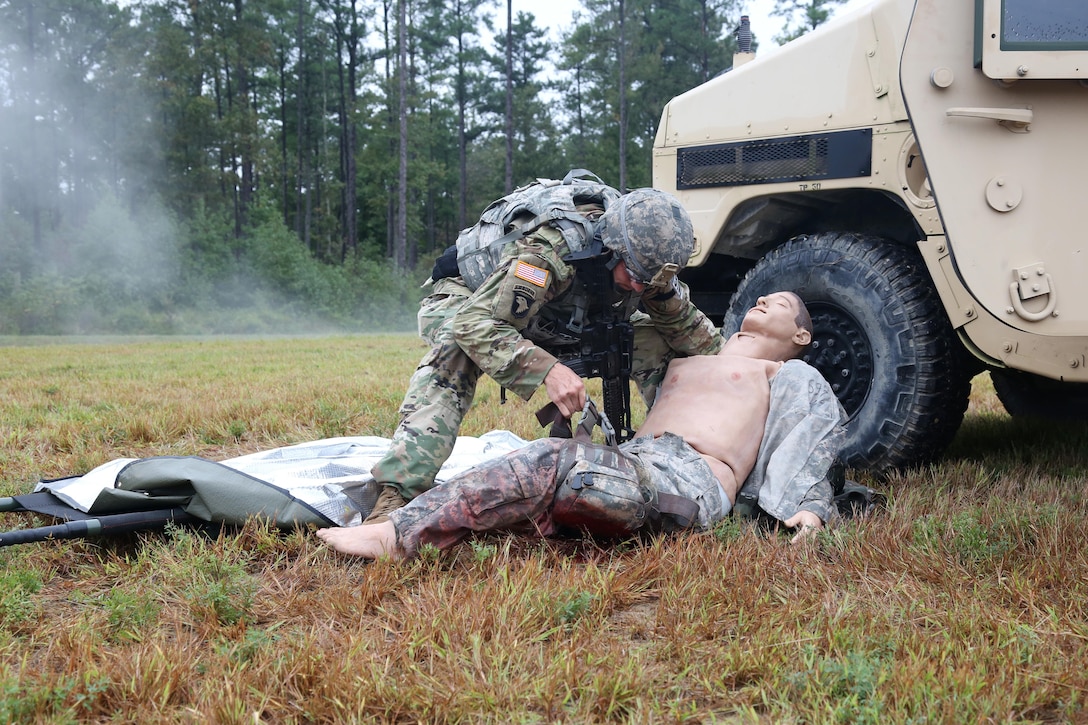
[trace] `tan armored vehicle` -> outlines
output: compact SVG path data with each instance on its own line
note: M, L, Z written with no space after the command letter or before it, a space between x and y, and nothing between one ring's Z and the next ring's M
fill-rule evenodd
M808 358L832 384L850 416L847 465L878 470L924 462L943 451L963 419L972 375L988 368L1002 402L1011 413L1088 417L1088 99L1088 3L1083 0L878 0L781 48L755 58L669 102L663 113L654 148L654 185L677 195L694 219L697 249L685 276L700 307L723 318L727 334L759 293L794 288L808 301L815 320L815 344Z

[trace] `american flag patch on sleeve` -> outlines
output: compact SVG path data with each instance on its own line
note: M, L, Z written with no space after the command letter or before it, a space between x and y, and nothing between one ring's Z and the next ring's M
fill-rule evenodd
M532 265L526 262L518 261L515 266L514 275L520 279L542 288L547 286L549 271L546 269Z

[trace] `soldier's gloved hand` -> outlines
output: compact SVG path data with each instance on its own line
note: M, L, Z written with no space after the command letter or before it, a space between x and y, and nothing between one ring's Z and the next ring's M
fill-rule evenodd
M582 410L585 404L586 393L584 381L569 368L560 363L556 363L548 372L544 381L546 391L549 398L559 409L561 414L566 418L570 418L574 413Z
M795 544L801 541L815 537L817 531L822 528L823 523L819 516L809 511L802 510L783 522L783 525L789 528L799 529L791 540L791 544Z

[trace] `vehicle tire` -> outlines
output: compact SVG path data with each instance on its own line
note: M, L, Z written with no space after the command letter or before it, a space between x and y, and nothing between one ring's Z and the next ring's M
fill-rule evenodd
M813 320L813 343L803 357L828 380L849 416L846 442L840 458L849 467L877 473L930 462L943 452L961 424L970 393L970 371L963 348L957 340L917 250L875 237L840 232L798 236L765 256L747 274L734 295L722 329L725 336L735 331L758 296L778 290L793 290L805 301Z
M1088 422L1088 384L1062 382L1015 370L992 370L991 376L997 396L1008 413L1015 417L1029 417L1056 420Z

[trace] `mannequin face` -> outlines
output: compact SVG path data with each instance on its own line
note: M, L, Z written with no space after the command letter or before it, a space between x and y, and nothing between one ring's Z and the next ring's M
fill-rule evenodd
M727 345L731 352L774 360L783 360L797 357L811 339L811 333L796 322L803 304L797 296L789 292L776 292L759 298L754 306L745 315L740 330L731 337Z
M756 305L748 311L741 326L741 331L759 331L773 339L783 342L790 341L802 346L807 345L811 337L809 333L798 325L796 320L800 309L800 302L794 294L787 292L776 292L757 299Z

